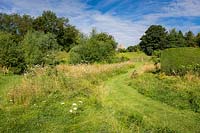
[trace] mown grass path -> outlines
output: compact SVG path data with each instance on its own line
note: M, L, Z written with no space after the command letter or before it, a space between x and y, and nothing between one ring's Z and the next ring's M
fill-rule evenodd
M127 81L130 77L130 73L134 71L132 70L128 72L128 73L113 77L113 78L105 82L105 87L107 88L108 92L107 96L105 99L104 104L109 107L116 111L121 110L127 110L131 112L135 112L139 114L143 117L143 121L149 125L152 126L157 126L165 128L166 127L173 130L180 132L187 133L191 132L194 133L200 132L200 118L199 114L188 110L180 110L160 102L144 96L139 93L134 89L129 86ZM142 66L143 65L139 65L134 69L139 70Z

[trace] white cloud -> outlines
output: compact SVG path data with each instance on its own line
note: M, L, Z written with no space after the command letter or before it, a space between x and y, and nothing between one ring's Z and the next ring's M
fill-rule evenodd
M128 19L125 20L121 17L111 15L114 14L111 9L108 14L104 14L97 10L92 9L89 10L89 6L83 3L78 0L62 0L56 2L52 0L34 0L30 1L24 0L12 0L8 2L6 0L2 0L3 3L8 3L13 7L10 9L0 9L1 12L14 13L13 12L30 14L36 16L40 14L44 10L51 10L55 12L60 16L64 16L70 18L70 23L74 25L84 33L89 33L93 27L96 27L98 31L107 32L115 37L116 40L121 44L125 44L126 46L131 45L137 44L139 41L139 39L148 27L148 26L152 24L156 24L160 18L170 17L185 16L200 16L200 10L199 6L200 4L200 0L178 0L171 2L168 6L162 7L159 13L151 13L144 15L142 19L135 21ZM181 28L183 29L188 29L188 26L191 30L200 29L200 27L191 23L191 25L187 26ZM102 6L106 6L114 2L119 0L109 0ZM172 28L169 25L168 28ZM182 27L177 27L180 28Z

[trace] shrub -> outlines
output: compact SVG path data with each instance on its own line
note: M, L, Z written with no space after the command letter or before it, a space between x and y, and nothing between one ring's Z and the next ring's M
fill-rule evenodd
M199 73L200 71L199 62L200 64L200 57L199 59L200 53L200 49L198 48L171 48L173 49L168 49L164 50L161 54L161 71L165 72L167 74L172 74L185 75L188 71L197 72Z
M55 64L55 59L54 55L55 53L59 48L59 47L56 40L54 35L50 33L44 34L43 32L39 32L36 31L32 32L28 32L25 36L23 42L22 40L22 44L24 52L25 60L28 66L29 65L38 65L51 64Z
M115 42L113 38L105 33L101 33L97 34L98 33L93 33L90 38L84 41L80 42L80 43L81 44L73 48L72 49L70 52L70 63L72 64L87 63L104 62L112 62L112 59L115 53Z
M9 70L14 73L19 74L25 71L26 67L25 61L24 59L23 52L21 46L14 42L14 36L13 36L10 34L2 32L0 32L0 66L5 67Z

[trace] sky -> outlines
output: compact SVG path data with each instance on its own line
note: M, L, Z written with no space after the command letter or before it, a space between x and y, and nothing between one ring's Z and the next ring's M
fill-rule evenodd
M92 28L96 28L98 32L106 32L112 35L118 43L126 46L135 45L139 43L141 37L150 25L162 25L168 30L175 28L184 32L191 30L196 34L196 33L200 32L200 0L0 0L0 12L7 13L12 14L10 13L28 14L36 17L42 14L42 11L46 10L50 10L56 13L60 17L65 17L69 18L71 24L75 26L83 33L88 34L91 32Z

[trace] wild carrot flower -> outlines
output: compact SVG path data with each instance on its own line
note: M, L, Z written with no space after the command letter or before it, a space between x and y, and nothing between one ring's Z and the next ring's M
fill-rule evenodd
M84 102L81 101L77 101L81 104Z
M73 113L73 110L71 109L68 111L71 113Z
M72 106L77 106L77 104L75 103L73 103Z
M73 110L77 110L77 107L74 107Z

